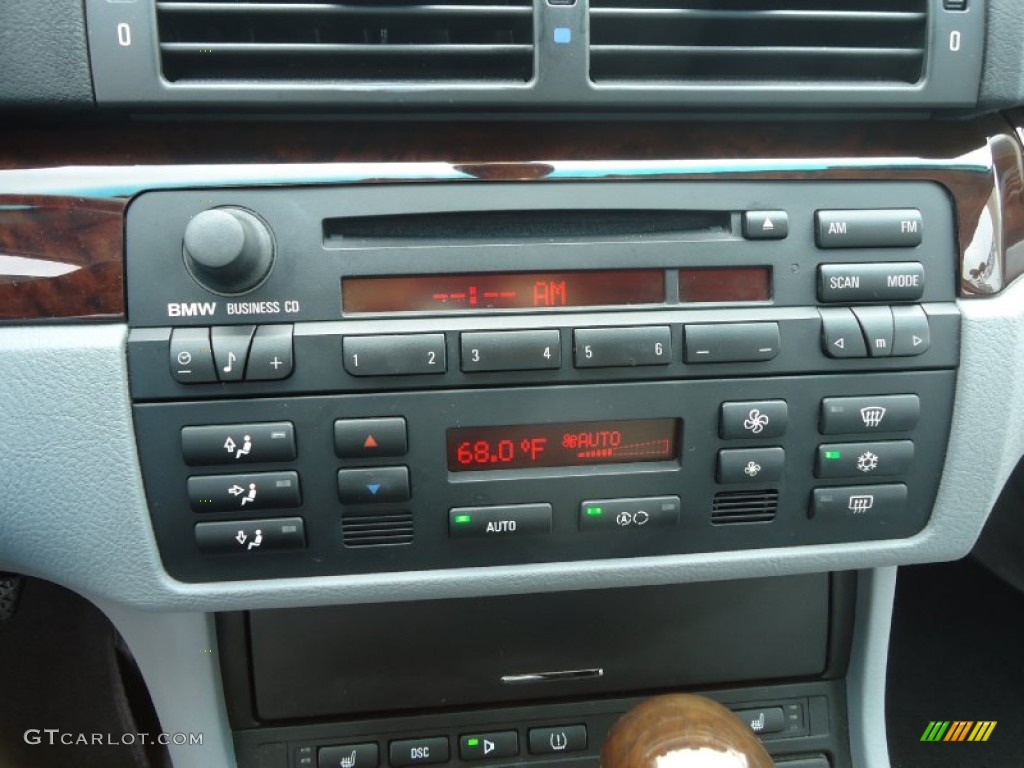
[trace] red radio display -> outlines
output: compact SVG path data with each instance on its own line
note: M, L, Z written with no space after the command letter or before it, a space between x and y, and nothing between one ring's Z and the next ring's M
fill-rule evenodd
M741 267L705 268L684 268L679 271L680 303L725 302L743 302L766 301L772 299L772 274L771 267Z
M668 461L678 458L680 420L673 418L454 428L447 431L447 463L451 472L486 470L522 469L536 467L586 466L622 463Z
M649 270L495 273L382 277L355 277L342 279L342 305L344 314L419 312L476 311L494 309L533 309L650 304L663 304L666 298L664 270Z

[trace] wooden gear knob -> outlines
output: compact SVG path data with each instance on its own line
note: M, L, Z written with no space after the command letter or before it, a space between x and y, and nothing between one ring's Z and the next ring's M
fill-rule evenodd
M622 716L611 729L602 751L601 768L774 768L774 762L750 727L727 708L712 700L697 695L675 694L649 698Z

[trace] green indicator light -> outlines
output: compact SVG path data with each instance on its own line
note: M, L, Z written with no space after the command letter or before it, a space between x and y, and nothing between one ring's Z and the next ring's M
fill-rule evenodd
M825 455L826 459L833 460L841 458L841 451L831 450L833 451L826 451Z
M594 517L601 516L603 513L603 509L600 507L588 507L586 510L586 515Z
M471 516L466 514L462 514L464 515L459 515L455 516L454 521L457 524L463 524L471 522Z
M474 747L478 746L480 742L478 738L471 738L467 740L467 745L470 747Z

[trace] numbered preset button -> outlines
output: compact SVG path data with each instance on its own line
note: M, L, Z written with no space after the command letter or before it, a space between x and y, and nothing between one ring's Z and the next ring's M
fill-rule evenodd
M462 370L466 372L554 369L561 366L561 338L559 330L529 330L527 331L462 333L460 339Z
M578 329L574 332L574 363L577 368L606 367L622 367L668 365L672 359L671 333L668 326Z
M353 376L378 376L432 374L441 374L446 372L445 334L416 334L410 335L367 336L346 337L343 342L344 369Z

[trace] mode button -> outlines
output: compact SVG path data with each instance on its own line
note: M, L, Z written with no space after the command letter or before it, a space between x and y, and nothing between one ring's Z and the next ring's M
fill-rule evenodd
M818 297L822 303L831 303L917 301L923 297L925 281L924 268L920 262L881 262L857 264L826 264L819 267Z

